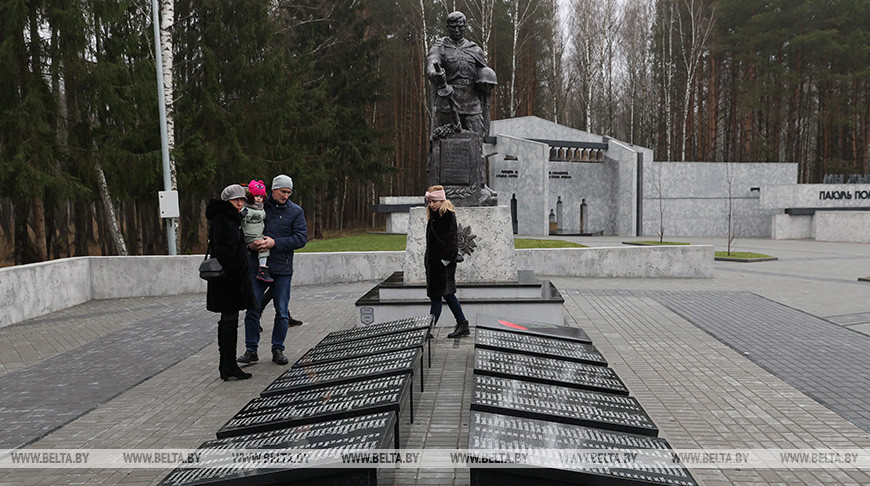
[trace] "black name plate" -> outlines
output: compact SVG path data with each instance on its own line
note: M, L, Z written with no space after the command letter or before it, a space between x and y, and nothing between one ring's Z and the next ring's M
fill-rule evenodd
M580 328L534 321L503 318L482 314L477 314L476 323L476 327L497 331L510 332L562 339L572 341L588 344L593 343L586 333Z
M388 411L399 412L404 399L409 393L411 378L407 375L398 375L318 388L305 391L252 400L217 432L217 439L278 429L290 426Z
M433 319L433 315L428 315L402 319L381 323L372 324L365 326L360 326L350 329L331 332L316 346L322 346L334 344L341 342L350 341L422 329L430 329Z
M478 348L475 353L475 366L474 373L484 375L518 379L538 383L571 387L621 395L628 395L629 391L613 370L608 367L592 365L570 361Z
M530 335L494 331L486 329L476 329L475 348L493 349L536 356L553 358L602 366L607 366L607 361L593 345L559 339Z
M296 367L347 359L406 349L423 348L429 331L425 329L344 342L312 348L292 366Z
M474 375L474 387L472 397L471 409L476 410L606 429L650 436L658 436L658 429L636 400L632 397L580 390L561 386L548 385L512 379L479 375Z
M319 387L358 381L362 379L404 374L413 374L422 352L419 348L409 349L313 365L292 368L283 373L260 394L262 398Z
M328 421L265 432L209 441L202 444L197 451L203 453L195 468L177 468L164 478L159 486L188 486L210 484L291 484L317 480L317 484L356 484L351 481L360 471L331 469L322 467L331 463L341 464L339 460L333 457L335 448L350 451L364 451L390 447L397 415L393 411ZM281 456L270 456L263 452L270 449L281 449ZM295 455L287 451L305 449L303 454ZM275 468L276 461L287 467ZM313 464L321 467L311 468Z
M633 434L492 413L472 411L469 428L469 454L497 462L506 462L505 458L521 460L531 468L478 469L474 471L483 484L525 484L521 481L507 480L506 476L513 477L530 476L563 484L650 484L680 486L693 486L697 484L689 472L680 464L678 456L664 439ZM491 451L506 451L504 455L492 457ZM488 477L498 478L503 482L487 481ZM510 452L523 452L518 456ZM534 484L547 484L537 480Z

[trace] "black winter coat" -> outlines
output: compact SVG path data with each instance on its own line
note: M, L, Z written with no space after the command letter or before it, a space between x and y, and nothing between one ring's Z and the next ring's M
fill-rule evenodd
M213 256L218 259L225 271L225 276L207 281L207 310L214 312L229 312L257 308L248 263L246 246L241 226L241 214L229 201L212 199L206 209L206 217L209 222L209 235L213 248Z
M427 296L432 297L444 296L456 293L455 273L456 267L456 258L458 254L458 241L456 217L454 211L446 210L443 215L430 209L426 233L426 247L424 260L426 273ZM450 262L446 267L440 260L445 260Z

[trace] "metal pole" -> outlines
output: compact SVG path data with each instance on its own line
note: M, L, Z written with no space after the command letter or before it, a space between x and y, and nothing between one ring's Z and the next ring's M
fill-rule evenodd
M161 144L164 190L169 191L173 190L171 180L171 175L169 163L169 155L164 86L163 81L162 52L160 38L160 32L159 9L158 0L152 0L153 20L155 52L155 58L158 92L158 102ZM175 218L168 218L167 231L168 255L177 255L177 246L175 234Z

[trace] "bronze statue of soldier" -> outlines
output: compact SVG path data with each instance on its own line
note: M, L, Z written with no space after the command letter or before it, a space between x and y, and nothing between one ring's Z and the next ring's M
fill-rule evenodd
M432 123L431 138L433 155L430 159L430 184L444 184L450 198L459 206L497 205L497 194L486 185L486 171L485 162L482 158L482 144L489 131L490 121L488 99L492 89L497 83L495 72L487 66L483 50L475 43L463 38L467 24L465 15L459 11L448 14L447 21L448 35L436 41L428 53L426 72L432 83ZM476 167L466 185L462 176L456 179L455 184L448 180L443 180L446 176L441 164L444 156L441 150L448 138L458 142L464 136L462 132L470 132L476 135L479 149L470 151L467 164ZM449 168L450 177L456 177L457 171L453 168ZM456 156L456 150L450 149L452 156Z

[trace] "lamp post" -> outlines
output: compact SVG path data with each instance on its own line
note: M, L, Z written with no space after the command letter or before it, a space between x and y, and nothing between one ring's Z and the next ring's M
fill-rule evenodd
M164 86L163 81L162 50L161 51L159 9L158 0L152 0L153 22L155 53L155 58L158 92L158 103L162 162L164 185L164 191L160 191L158 195L160 206L161 217L167 219L167 233L168 255L177 255L177 245L175 232L176 218L180 215L177 192L172 187L169 155Z

